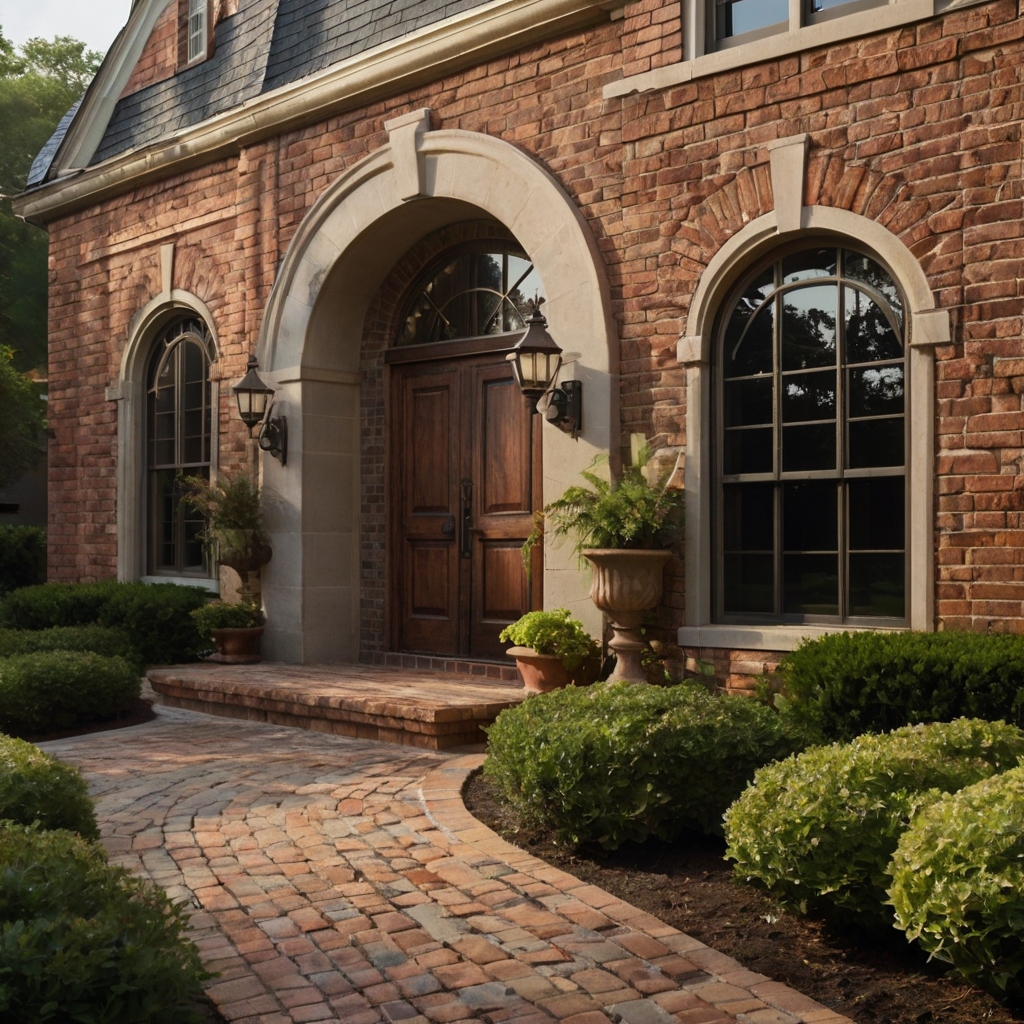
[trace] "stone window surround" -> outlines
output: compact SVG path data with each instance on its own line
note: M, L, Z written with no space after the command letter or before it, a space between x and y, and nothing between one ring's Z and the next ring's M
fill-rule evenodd
M213 318L207 306L195 295L173 287L174 244L160 246L161 292L137 313L131 323L121 361L117 382L105 391L106 400L117 402L117 574L118 580L178 584L203 587L215 593L220 591L219 581L214 578L146 576L146 462L147 370L154 341L165 326L173 320L186 316L201 318L209 329L213 348L210 365L211 408L210 475L215 480L218 464L219 382L216 378L215 367L220 355L220 347Z
M791 651L803 640L829 632L854 631L859 627L839 625L726 625L713 622L712 590L710 417L712 378L710 366L716 316L734 283L747 267L782 244L804 238L854 239L876 253L893 274L907 300L907 384L910 433L907 467L909 505L907 619L910 630L934 630L934 347L951 341L949 313L935 307L935 299L920 264L903 242L881 225L845 209L803 205L808 135L801 135L776 141L769 146L775 210L751 221L722 246L702 275L689 312L686 333L678 342L678 359L687 369L687 395L685 487L687 495L686 548L686 623L678 631L679 646L774 651Z
M789 0L789 30L760 37L744 43L705 53L707 0L682 0L684 60L612 82L603 88L603 97L607 99L668 88L696 79L796 54L809 49L832 45L862 36L891 29L991 0L889 0L887 5L833 16L805 24L805 0Z

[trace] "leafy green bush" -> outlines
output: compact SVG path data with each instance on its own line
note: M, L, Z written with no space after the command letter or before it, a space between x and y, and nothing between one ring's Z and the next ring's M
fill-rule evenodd
M714 696L695 684L656 688L645 684L617 683L581 688L572 687L532 697L518 707L503 711L489 731L489 755L483 770L524 823L545 825L564 843L596 841L611 849L628 840L641 841L652 835L671 840L686 826L720 832L722 813L749 782L756 768L792 750L774 711L745 698Z
M165 664L193 659L204 646L191 616L192 610L205 605L208 595L205 589L167 584L119 583L111 580L97 583L73 584L55 583L21 589L10 594L0 603L0 625L12 629L41 630L56 626L76 626L94 624L124 628L129 633L145 664Z
M46 576L46 531L38 527L0 525L0 596L19 588L44 583Z
M881 732L918 722L949 721L961 716L1008 721L1024 726L1024 636L983 634L951 631L935 633L905 632L867 632L831 634L805 643L784 657L778 669L785 695L775 701L787 722L811 741L849 740L865 732Z
M1017 768L943 798L922 811L901 838L891 865L892 883L891 894L898 926L933 956L954 965L967 979L999 997L1024 998L1024 768Z
M527 613L502 631L499 640L517 645L531 648L539 654L558 656L567 670L574 671L588 658L599 655L599 647L579 620L573 618L567 609L556 609L548 611L536 611Z
M0 659L0 730L21 735L33 735L63 729L113 716L128 709L140 693L141 683L136 669L120 657L109 658L87 652L51 651Z
M726 856L735 861L739 875L761 881L784 902L802 909L823 909L828 905L867 924L892 922L885 906L889 864L898 841L916 811L945 792L951 792L1014 767L1024 752L1024 732L1007 724L961 719L955 722L906 727L887 735L865 735L849 743L814 748L757 771L754 782L725 813Z
M192 611L191 615L201 636L206 640L210 640L211 630L220 629L257 627L263 624L263 616L259 609L249 604L231 604L219 602L212 602Z
M63 829L73 831L88 839L99 839L92 803L85 783L77 769L49 756L31 743L0 735L0 818L26 825L38 822L43 829Z
M125 629L90 625L79 626L55 627L43 630L10 630L0 629L0 659L16 655L58 650L85 651L109 657L118 656L134 666L141 673L143 665L139 654Z
M102 849L66 831L46 832L5 823L0 826L0 1016L3 1020L92 1024L170 1024L199 1021L192 1007L206 977L193 944L183 935L187 922L184 910L173 905L162 892L123 869L107 865Z

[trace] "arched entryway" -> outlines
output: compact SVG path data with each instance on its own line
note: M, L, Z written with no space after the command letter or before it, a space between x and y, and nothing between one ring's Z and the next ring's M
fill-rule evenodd
M389 536L388 503L395 500L393 474L401 470L385 436L386 417L366 398L371 392L387 395L392 363L366 361L363 343L374 300L403 255L429 235L465 222L485 220L500 225L534 266L546 289L549 327L565 351L580 353L565 374L584 382L584 425L578 441L551 427L533 430L545 471L533 470L531 502L539 505L561 493L598 454L614 454L618 446L617 344L601 257L584 219L554 178L514 146L486 136L460 131L429 131L425 111L389 123L390 143L345 173L307 215L289 248L268 306L258 349L259 361L278 390L277 408L289 417L289 466L264 462L264 489L275 556L265 575L264 592L269 616L268 649L271 657L298 662L358 660L381 630L392 650L396 639L387 597L396 591L394 538ZM587 585L569 549L549 548L536 578L546 606L569 606L597 631L600 623L587 598ZM368 596L365 576L385 564L384 595ZM500 557L505 563L518 554L516 538L509 536ZM365 500L369 487L384 496L383 508ZM449 441L467 430L453 424L443 432ZM461 499L463 474L455 472ZM515 397L503 383L502 397Z

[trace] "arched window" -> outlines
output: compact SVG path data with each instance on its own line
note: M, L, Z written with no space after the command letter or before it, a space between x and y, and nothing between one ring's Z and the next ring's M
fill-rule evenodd
M431 266L412 290L412 298L402 319L396 344L409 345L496 335L525 330L525 320L530 314L528 303L541 289L540 279L530 259L518 247L500 242L486 242L464 248L456 254L447 253L440 262Z
M717 619L723 622L844 622L893 625L906 621L906 424L904 303L890 273L873 257L851 249L817 244L784 254L745 277L720 319L717 350L717 486L715 599Z
M150 575L209 577L211 566L200 537L204 523L202 517L182 504L176 480L180 473L209 478L211 455L211 410L209 376L211 337L202 321L192 318L175 321L160 334L151 357L148 376L147 455L147 569Z

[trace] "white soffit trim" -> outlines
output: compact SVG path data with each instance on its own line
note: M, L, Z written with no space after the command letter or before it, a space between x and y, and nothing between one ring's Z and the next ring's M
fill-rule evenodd
M616 0L495 0L356 55L321 72L282 87L146 147L122 154L85 169L72 169L65 158L59 168L67 175L13 200L16 214L27 221L43 223L136 185L237 152L241 147L305 123L312 123L344 109L436 79L453 71L537 41L607 19ZM92 152L98 145L113 107L102 119ZM76 163L87 162L84 143L76 151ZM139 7L140 12L161 6L161 0L150 0L150 5ZM93 129L82 126L82 136Z

